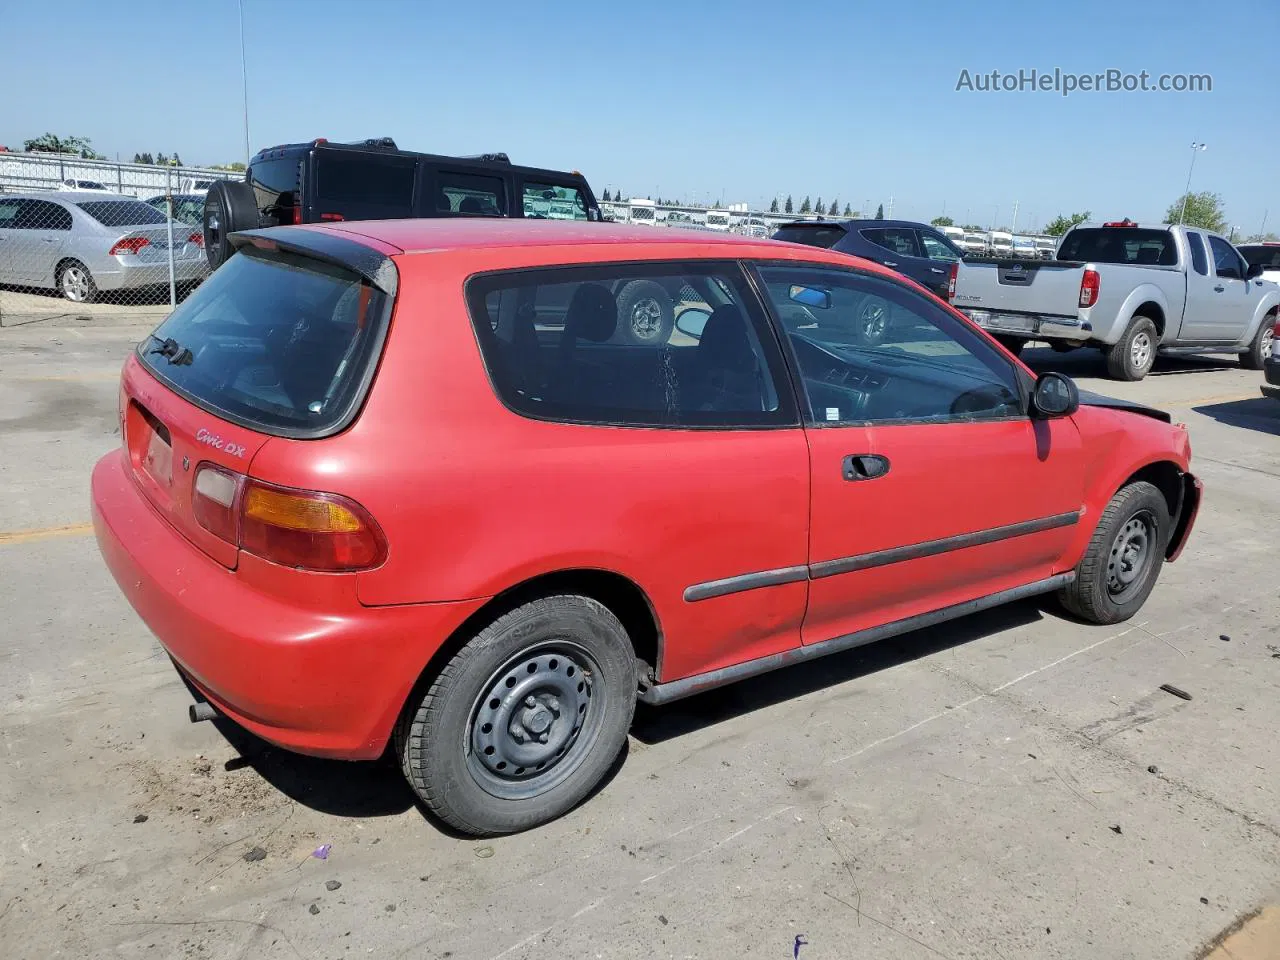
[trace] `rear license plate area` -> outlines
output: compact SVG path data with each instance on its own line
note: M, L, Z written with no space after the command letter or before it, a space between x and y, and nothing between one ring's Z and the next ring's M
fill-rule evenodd
M1033 317L1021 315L993 314L987 324L991 329L995 329L1020 332L1035 332L1035 321Z
M127 429L128 444L135 469L139 469L159 486L167 491L172 485L172 443L170 431L162 422L134 400L130 406Z

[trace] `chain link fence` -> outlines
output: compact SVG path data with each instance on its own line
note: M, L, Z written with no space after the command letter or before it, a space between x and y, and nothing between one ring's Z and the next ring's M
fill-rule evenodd
M67 315L119 323L159 320L210 273L201 226L205 191L216 179L239 176L234 173L185 168L103 163L70 157L0 154L0 326L13 326Z

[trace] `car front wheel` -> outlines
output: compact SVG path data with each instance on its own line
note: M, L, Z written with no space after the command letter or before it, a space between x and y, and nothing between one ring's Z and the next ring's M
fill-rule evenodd
M78 260L70 260L60 266L57 279L59 293L69 301L79 303L91 303L97 298L98 290L90 270Z
M445 665L418 701L410 704L397 731L397 747L404 774L429 811L460 832L478 836L510 833L534 827L564 814L584 799L606 775L625 743L635 706L636 678L634 653L624 628L608 608L586 596L560 595L536 599L505 614L474 635Z
M1135 482L1121 489L1112 499L1103 513L1083 557L1077 565L1075 581L1058 592L1059 601L1071 613L1091 623L1112 624L1127 620L1138 612L1153 589L1162 567L1172 525L1166 500L1155 486L1146 482Z

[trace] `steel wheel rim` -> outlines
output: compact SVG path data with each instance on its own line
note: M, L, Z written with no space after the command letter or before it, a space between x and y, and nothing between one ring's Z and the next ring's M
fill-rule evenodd
M568 640L553 640L521 652L489 676L473 704L464 747L468 772L484 792L503 800L519 800L540 795L556 787L580 768L599 736L603 721L604 707L593 699L600 676L599 665L585 649Z
M1149 511L1143 510L1133 515L1124 523L1114 539L1107 560L1107 591L1113 601L1123 603L1141 588L1154 561L1155 554L1157 525L1153 516Z
M886 328L885 311L882 305L874 304L864 306L861 313L862 329L864 339L873 343L883 337Z
M638 300L633 306L631 312L631 328L635 337L640 340L652 340L658 336L662 327L662 315L661 306L655 298L649 297Z
M1131 357L1136 367L1142 369L1146 367L1152 358L1152 343L1149 335L1144 331L1135 335L1131 344Z
M87 273L83 268L73 265L65 268L62 277L62 284L64 293L68 299L74 302L82 302L87 299L89 288L89 279Z

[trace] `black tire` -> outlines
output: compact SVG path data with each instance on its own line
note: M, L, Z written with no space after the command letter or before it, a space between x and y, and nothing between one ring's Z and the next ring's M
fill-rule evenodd
M614 342L647 345L658 345L666 343L670 337L674 324L674 304L671 297L661 284L648 280L637 280L626 283L617 293L618 313L618 326L614 338Z
M1248 350L1239 356L1239 362L1243 368L1253 370L1263 369L1274 348L1274 328L1277 318L1276 312L1272 311L1265 316Z
M246 181L216 180L207 192L202 220L205 252L211 268L215 269L228 259L234 251L228 239L231 233L259 227L260 220L254 192Z
M559 817L581 802L607 773L623 747L635 708L636 673L633 649L623 626L607 607L585 596L561 595L533 600L496 619L467 642L433 679L419 703L410 703L397 729L395 745L407 780L430 812L461 833L478 836L505 834L528 829Z
M1136 315L1131 320L1120 341L1106 349L1106 362L1108 374L1112 379L1127 381L1138 381L1143 379L1154 366L1159 337L1155 323L1146 316Z
M876 296L866 296L857 307L855 334L858 344L876 346L884 343L888 337L892 324L891 306L888 301Z
M68 259L57 266L56 281L58 290L63 298L76 303L92 303L97 299L99 291L88 267L79 260Z
M1095 624L1113 624L1127 620L1138 612L1154 587L1163 564L1172 524L1165 498L1155 486L1146 482L1135 482L1121 489L1106 507L1084 554L1076 568L1076 581L1058 592L1058 600L1067 611L1082 619ZM1139 543L1142 547L1137 554L1130 549Z
M1018 358L1026 345L1027 341L1021 338L1004 335L994 335L994 339L1012 355Z

